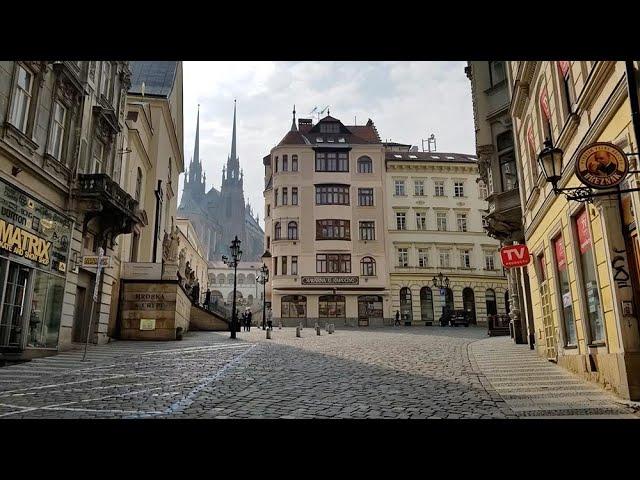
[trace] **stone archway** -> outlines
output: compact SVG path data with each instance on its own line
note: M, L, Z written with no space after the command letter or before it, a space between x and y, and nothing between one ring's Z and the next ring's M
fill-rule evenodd
M465 287L462 292L463 304L463 308L468 314L470 323L477 324L476 316L475 299L475 295L473 289L469 287Z

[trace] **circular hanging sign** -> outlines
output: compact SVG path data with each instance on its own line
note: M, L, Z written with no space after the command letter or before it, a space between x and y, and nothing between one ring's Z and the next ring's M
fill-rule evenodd
M624 180L628 172L629 167L629 163L626 155L620 148L613 144L604 142L597 142L586 146L580 152L577 157L575 164L575 172L577 176L586 186L597 189L607 189L618 185Z

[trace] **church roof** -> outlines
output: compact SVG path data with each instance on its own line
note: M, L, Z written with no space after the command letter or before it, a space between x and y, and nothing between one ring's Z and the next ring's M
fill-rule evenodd
M131 86L128 93L142 95L142 83L145 83L144 95L148 96L169 97L173 89L174 84L178 67L178 61L130 61L130 67L132 71Z

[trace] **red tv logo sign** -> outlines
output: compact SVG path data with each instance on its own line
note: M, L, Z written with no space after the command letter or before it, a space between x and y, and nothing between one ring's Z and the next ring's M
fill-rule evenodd
M530 261L530 254L526 245L512 245L503 247L500 251L503 266L507 268L518 267L522 267L528 265Z

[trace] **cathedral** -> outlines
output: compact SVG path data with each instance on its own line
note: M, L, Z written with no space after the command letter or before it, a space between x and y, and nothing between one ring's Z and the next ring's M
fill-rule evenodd
M249 203L245 204L243 186L243 174L236 151L236 109L234 100L233 132L232 136L231 151L225 167L223 167L220 191L212 187L206 192L206 175L203 171L199 153L199 106L198 109L194 153L188 169L185 173L184 187L178 213L180 217L188 218L192 223L204 247L208 261L220 260L222 255L230 256L229 247L236 234L241 241L242 261L259 261L264 251L264 233L259 224L259 215L255 216Z

